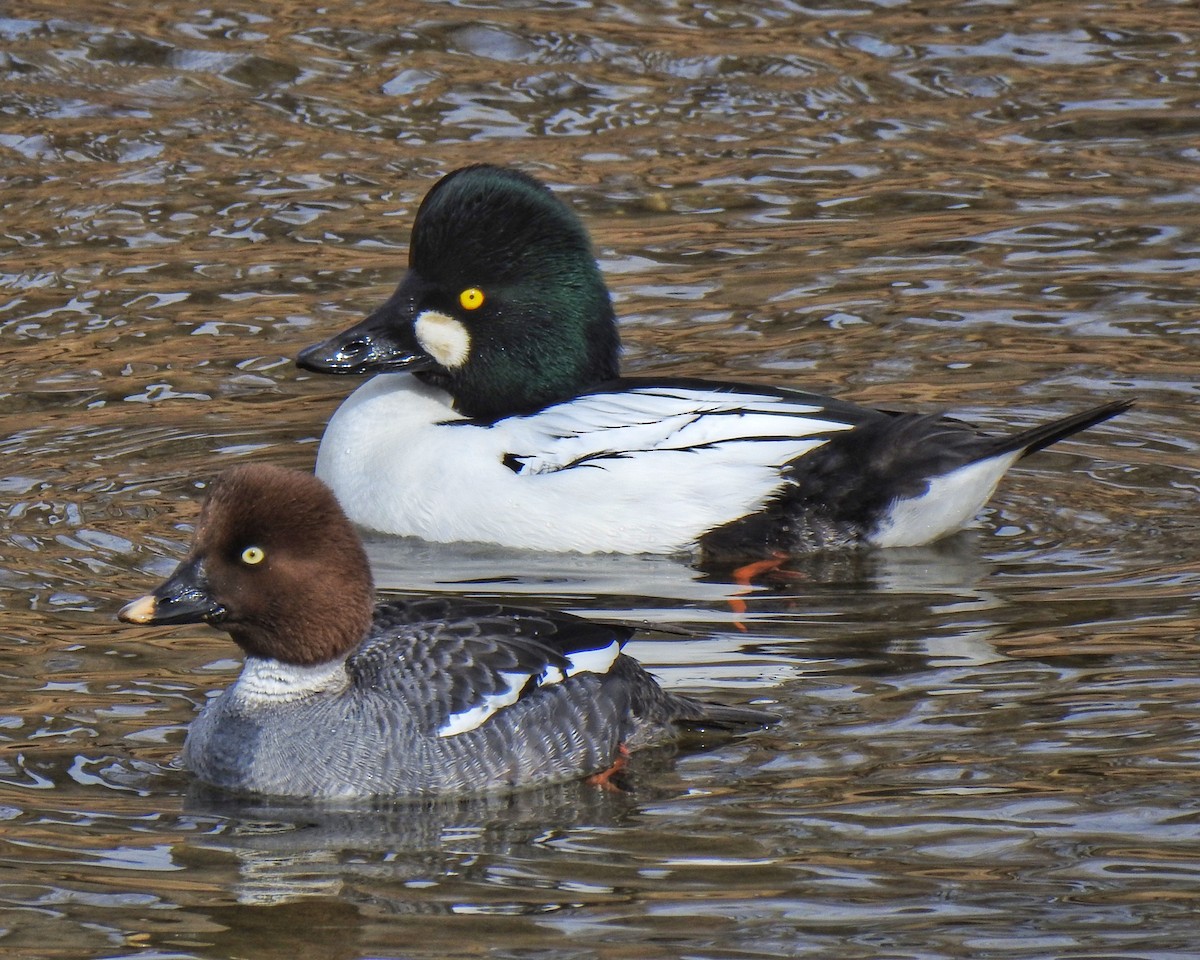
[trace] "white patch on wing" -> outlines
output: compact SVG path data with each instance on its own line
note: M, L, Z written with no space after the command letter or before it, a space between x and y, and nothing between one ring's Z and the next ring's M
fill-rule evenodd
M275 704L288 702L319 693L331 693L344 687L348 682L343 660L308 667L283 663L272 659L247 657L241 674L229 691L231 695L250 704Z
M607 673L615 662L620 652L620 644L614 639L609 645L603 648L576 652L568 657L569 666L566 673L568 677L583 672L591 672L599 674Z
M539 452L514 451L526 474L553 472L590 457L672 451L719 451L727 455L781 465L827 442L826 434L848 429L850 425L829 416L820 405L767 395L668 387L645 387L619 393L586 395L523 418L523 425L545 439L532 445Z
M439 737L450 737L475 729L501 710L517 701L521 692L532 678L531 674L504 672L499 675L507 685L505 689L484 698L482 702L468 709L449 716L437 732ZM620 653L620 644L615 640L604 648L577 652L566 657L568 665L565 672L557 666L549 665L536 677L535 687L546 687L582 672L605 673L610 669Z
M473 707L459 713L450 715L438 730L439 737L450 737L477 728L486 720L503 708L517 701L522 690L530 679L530 674L505 672L500 674L507 687L484 698L482 702Z
M470 349L470 335L466 328L459 320L438 311L427 310L419 314L414 324L414 333L422 348L444 367L451 369L457 368L467 361Z
M1003 475L1021 455L1022 451L1015 452L972 463L930 480L925 493L895 503L870 539L871 544L883 547L913 546L928 543L963 527L974 517L991 496Z

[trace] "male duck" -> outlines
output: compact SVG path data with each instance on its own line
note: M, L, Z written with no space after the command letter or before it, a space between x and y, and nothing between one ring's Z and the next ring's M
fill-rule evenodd
M325 484L310 475L261 464L227 470L212 483L199 517L191 551L165 583L119 611L120 620L138 624L209 623L227 630L247 656L239 680L205 706L190 728L182 756L187 767L206 783L234 791L325 799L489 792L601 774L620 762L626 749L671 736L681 727L761 726L776 719L760 710L708 704L666 692L620 648L632 631L563 614L451 599L397 600L374 606L370 571L361 541Z
M664 553L700 549L711 562L730 562L849 545L906 546L930 542L969 524L1015 461L1128 408L1132 401L1116 401L1005 437L986 437L962 422L943 417L878 411L796 390L692 379L619 378L617 329L610 298L580 220L541 183L515 170L480 164L449 173L425 196L414 221L407 273L390 299L360 324L299 354L298 364L309 371L340 374L381 373L353 392L331 419L320 445L316 473L328 482L353 521L372 530L439 541L479 541L532 549Z

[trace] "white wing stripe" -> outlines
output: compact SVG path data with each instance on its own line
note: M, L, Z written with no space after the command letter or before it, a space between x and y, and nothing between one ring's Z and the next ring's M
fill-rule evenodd
M569 666L567 672L567 677L583 672L606 673L614 664L620 652L620 645L615 639L606 647L600 649L576 652L568 657Z
M447 737L457 735L479 727L483 722L503 708L517 701L522 690L530 678L530 674L504 672L500 674L508 687L485 697L481 703L462 712L450 715L438 730L438 737Z
M779 467L853 425L837 419L818 405L797 403L774 397L701 391L667 394L644 388L623 393L587 395L510 422L512 435L507 442L509 454L525 475L548 473L608 456L631 457L677 452L716 451L721 458Z
M524 673L502 672L500 676L507 686L503 689L485 697L482 702L466 710L450 715L437 731L439 737L455 736L477 728L502 709L516 702L533 675ZM557 666L549 665L536 678L535 687L549 686L581 672L605 673L610 669L620 653L619 643L615 640L604 648L577 652L567 657L567 667L565 672Z

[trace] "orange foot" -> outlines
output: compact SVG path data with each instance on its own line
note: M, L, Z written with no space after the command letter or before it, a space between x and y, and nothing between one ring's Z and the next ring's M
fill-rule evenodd
M777 570L789 559L789 554L777 551L768 558L743 565L734 569L730 575L734 583L748 586L752 583L754 578L766 573Z
M618 745L617 756L609 768L586 778L585 782L589 785L608 792L619 793L625 792L620 786L612 782L612 777L627 767L627 758L631 755L628 747L623 743Z
M788 558L787 554L776 552L769 558L747 564L733 570L730 577L734 583L748 587L752 585L754 578L766 573L779 569ZM733 613L741 615L747 612L747 606L745 601L736 596L727 601ZM739 630L745 632L747 628L741 621L735 621L734 625Z

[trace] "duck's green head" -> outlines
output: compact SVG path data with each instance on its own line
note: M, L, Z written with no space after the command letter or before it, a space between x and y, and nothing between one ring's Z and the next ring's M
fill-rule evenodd
M408 271L389 300L360 324L322 343L306 348L297 359L300 367L317 372L354 374L409 370L449 391L459 411L468 417L493 418L524 412L570 397L618 374L618 337L611 301L580 220L540 182L516 170L480 164L450 172L431 189L420 206L413 226Z

